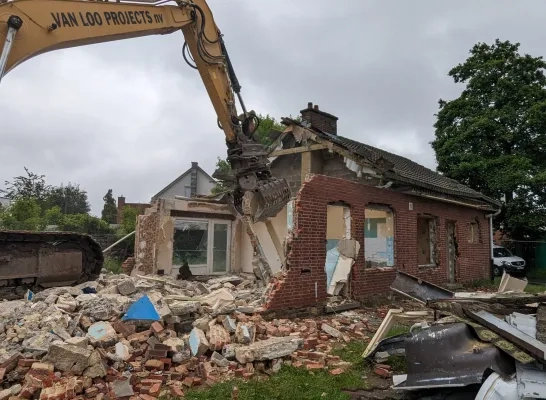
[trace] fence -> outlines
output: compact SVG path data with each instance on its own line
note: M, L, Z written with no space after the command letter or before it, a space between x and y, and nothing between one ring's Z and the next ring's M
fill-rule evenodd
M513 254L522 258L526 261L527 269L527 275L533 276L534 275L542 276L546 277L546 241L527 241L503 240L498 244L510 250Z

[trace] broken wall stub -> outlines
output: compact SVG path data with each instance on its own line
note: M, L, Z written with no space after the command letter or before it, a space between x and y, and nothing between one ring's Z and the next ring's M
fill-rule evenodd
M214 221L219 223L231 221L228 228L228 239L231 243L226 244L229 254L228 266L231 266L232 270L239 270L237 263L237 252L240 251L238 244L240 233L239 223L229 211L227 205L219 202L207 201L199 199L195 200L169 199L158 199L151 207L146 210L144 215L138 216L135 238L135 266L133 274L152 274L162 270L164 274L171 275L177 273L173 266L173 256L175 236L175 222L177 218L206 222ZM206 252L210 251L207 247Z
M443 283L448 279L445 220L457 221L457 226L464 226L466 222L477 217L485 222L485 211L405 194L388 189L382 189L342 179L319 175L313 175L304 183L295 200L292 235L287 242L288 249L283 277L273 282L266 308L273 310L308 307L324 303L327 297L324 265L326 257L327 217L327 205L341 201L350 206L352 223L351 234L361 247L351 271L350 282L350 294L353 299L359 300L387 293L398 269L435 283ZM366 267L364 253L365 210L370 203L387 205L394 213L394 266L382 268ZM467 240L459 240L458 281L463 282L489 277L489 247L487 237L483 236L482 245L469 244ZM418 263L417 240L417 216L426 213L434 216L438 219L435 225L437 253L437 265L432 268L420 268ZM460 238L468 233L458 231L456 235Z
M158 211L138 216L135 237L135 244L134 248L135 258L135 266L132 272L132 276L139 274L145 275L154 273L156 264L156 247L157 235L160 223L160 217Z

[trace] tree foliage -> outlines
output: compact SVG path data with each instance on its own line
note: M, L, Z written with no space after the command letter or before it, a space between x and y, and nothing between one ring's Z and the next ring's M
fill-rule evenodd
M41 209L36 199L28 197L30 198L20 198L14 201L8 206L0 209L0 227L4 229L15 230L27 230L32 231L44 229L45 225L43 220L41 217Z
M546 232L546 163L546 79L544 72L546 65L542 58L519 53L519 43L503 42L497 39L494 44L477 43L471 50L468 59L450 70L449 75L457 83L465 84L465 88L459 97L450 101L440 99L435 128L435 139L431 142L438 164L438 171L491 197L503 201L503 209L495 223L515 239L543 237Z
M66 186L50 187L49 191L46 196L45 205L46 209L52 208L58 206L62 214L87 214L90 210L90 205L88 201L87 192L84 190L80 189L79 185L70 183Z
M112 189L108 189L107 194L103 198L104 204L101 216L103 220L111 224L115 224L117 221L117 207L116 202L114 198Z
M0 189L0 193L4 194L5 197L13 201L21 199L34 199L41 205L47 197L51 188L52 187L46 184L44 175L39 175L32 172L26 167L24 167L27 176L22 175L13 178L13 181L5 181L6 189Z
M79 185L70 183L66 186L53 186L46 183L45 175L39 175L30 171L27 167L24 167L26 174L13 178L13 181L5 181L6 189L0 189L0 193L2 193L8 198L13 201L24 199L34 199L41 208L42 213L51 208L58 206L63 214L71 214L88 213L90 209L86 190L80 189Z
M13 177L13 181L5 181L6 189L0 191L12 201L8 206L0 209L0 227L4 229L37 231L35 230L43 230L49 225L53 225L61 231L71 231L92 234L109 234L114 233L108 223L92 215L89 215L90 207L85 190L80 189L79 185L70 183L66 186L52 186L47 184L44 175L39 175L31 172L25 167L26 176Z
M273 141L271 139L269 135L272 130L282 131L286 128L282 124L273 117L268 114L265 115L261 114L257 114L259 120L259 124L253 135L254 140L267 146L271 145ZM219 171L223 173L227 173L232 170L228 161L219 157L218 156L216 164L216 171ZM222 193L228 190L226 183L219 181L211 191L214 194ZM301 116L294 117L290 116L293 120L301 121Z
M231 171L231 167L227 160L217 157L217 161L215 165L216 167L216 171L218 171L224 173L228 173ZM212 194L218 194L224 192L228 190L226 183L222 181L218 181L211 191Z
M126 234L133 232L136 228L136 222L138 213L136 208L128 206L125 206L122 211L122 218L121 225L122 231Z

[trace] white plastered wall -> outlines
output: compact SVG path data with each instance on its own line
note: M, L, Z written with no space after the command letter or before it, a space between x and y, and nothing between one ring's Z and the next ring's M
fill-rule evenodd
M285 240L288 234L287 215L286 207L284 207L277 215L269 220L274 233L281 246L280 254L265 223L261 222L253 225L253 227L259 240L272 273L276 273L282 268L284 256L283 249ZM253 258L253 248L249 237L245 230L241 229L240 241L238 246L239 258L243 272L253 273L253 268L252 262Z

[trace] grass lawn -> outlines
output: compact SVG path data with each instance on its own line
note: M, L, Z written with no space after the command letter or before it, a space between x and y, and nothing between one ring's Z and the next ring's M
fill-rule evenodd
M498 290L499 284L500 286L501 277L495 277L493 283L488 279L474 281L467 285L467 289L471 290L482 289L486 289L494 291ZM528 283L524 292L533 294L542 293L546 292L546 284L534 283ZM527 280L533 280L528 277Z
M365 375L371 373L371 365L362 359L362 355L367 345L367 341L353 341L332 350L331 354L340 356L342 360L352 363L352 367L342 374L335 376L330 375L326 370L315 371L311 372L303 368L297 368L290 366L283 366L279 372L268 379L253 378L247 381L236 379L217 384L210 388L204 389L194 389L186 391L184 399L197 400L231 400L232 388L237 386L239 390L239 400L347 400L351 397L342 391L343 389L354 390L368 388ZM401 327L395 326L389 332L387 337L408 332L408 327ZM391 357L393 369L398 371L404 368L405 359L398 360Z
M210 388L190 390L186 392L185 399L198 400L214 399L219 400L230 400L233 388L237 386L239 390L239 400L313 400L318 399L345 400L351 397L340 390L344 389L363 389L367 387L363 376L369 369L362 360L361 356L366 346L364 341L349 342L345 347L333 351L332 354L339 355L343 360L353 363L352 367L342 374L335 376L330 375L327 371L323 370L310 372L304 369L290 366L283 366L279 372L268 379L253 378L247 381L236 379L217 384Z

